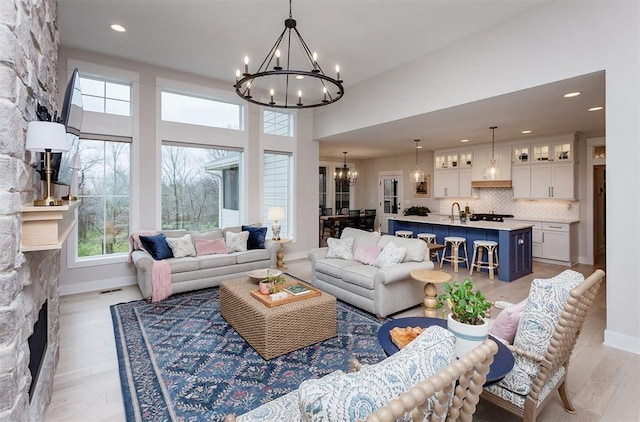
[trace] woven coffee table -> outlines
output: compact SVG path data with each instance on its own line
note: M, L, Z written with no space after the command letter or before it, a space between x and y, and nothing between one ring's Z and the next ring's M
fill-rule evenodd
M337 334L336 298L324 292L319 296L277 306L270 308L251 296L250 292L258 288L258 284L247 277L223 282L220 289L220 312L223 317L264 359L268 360L333 337ZM298 281L285 275L286 281Z

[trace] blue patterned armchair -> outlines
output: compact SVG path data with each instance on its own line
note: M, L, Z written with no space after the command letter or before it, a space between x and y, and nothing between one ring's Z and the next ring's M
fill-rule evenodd
M336 371L322 378L303 381L298 389L240 416L228 415L224 422L307 421L339 421L344 422L362 420L377 422L424 420L435 415L442 416L442 420L449 416L456 420L470 420L475 410L489 367L498 348L490 339L459 360L455 360L454 335L440 327L430 327L407 346L397 353L374 365L362 365L355 360L351 361L351 372Z
M573 348L605 274L602 270L597 270L585 280L583 275L571 270L566 270L552 279L535 279L532 283L528 298L520 320L512 346L508 345L515 358L514 368L498 383L485 387L481 397L523 418L524 422L533 422L547 403L553 391L558 390L566 411L573 414L576 412L571 403L566 385L567 373Z

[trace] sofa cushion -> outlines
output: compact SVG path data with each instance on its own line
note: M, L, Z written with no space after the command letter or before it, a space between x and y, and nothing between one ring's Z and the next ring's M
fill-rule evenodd
M395 243L397 246L406 248L406 253L402 262L423 262L428 252L428 245L423 240L397 237L395 236L385 235L380 238L380 240L377 245L383 248L391 242Z
M346 260L353 261L353 238L344 238L338 239L329 237L327 240L328 250L325 258L336 258Z
M191 236L195 244L198 239L214 240L219 239L224 239L224 235L222 229L215 229L208 231L190 231L188 232Z
M152 256L154 260L161 260L171 258L174 256L166 240L166 236L162 233L150 236L139 236L140 240L146 251Z
M583 274L570 270L566 270L551 279L534 279L516 332L513 345L526 351L544 356L558 321L569 296L570 290L582 283L584 279ZM500 382L500 386L521 395L527 395L538 371L539 364L531 359L526 358L520 355L516 355L513 369Z
M376 260L382 249L377 246L373 246L361 244L355 248L354 256L354 260L367 265L374 265Z
M323 258L325 259L318 260L316 264L316 271L322 273L327 274L335 278L341 278L342 269L346 267L353 266L358 266L363 265L353 261L349 261L340 259L332 258Z
M220 239L211 240L207 239L195 239L195 248L197 252L197 255L222 254L227 254L227 248L224 239L220 238Z
M359 265L354 265L343 268L341 272L341 279L345 282L351 283L371 290L374 289L374 284L375 275L379 269L374 266L361 264Z
M525 299L517 304L507 307L501 311L493 322L490 329L490 334L504 340L509 343L513 342L515 335L522 313L527 302L527 299Z
M185 234L184 236L177 238L166 238L167 243L171 249L174 258L178 258L190 256L195 256L196 252L190 234Z
M402 263L406 252L406 248L402 247L398 247L394 242L388 242L385 246L381 252L376 259L375 266L380 268L384 268L394 264Z
M374 246L377 245L380 239L380 234L376 232L369 232L364 230L348 227L343 229L340 238L354 238L353 248L354 252L360 245Z
M183 236L188 232L184 229L174 229L170 230L163 230L160 232L166 236L164 237L171 238L178 238Z
M373 412L394 398L455 361L454 344L454 336L444 328L434 326L427 329L411 343L397 353L374 365L367 365L357 372L346 374L331 374L323 378L303 381L298 390L299 394L300 410L307 421L345 421L364 420L368 414ZM410 420L410 415L406 415L399 420Z
M244 263L251 262L266 260L270 259L270 254L269 250L263 249L248 250L250 251L241 252L236 255L236 260L238 264Z
M237 263L237 259L236 254L212 254L210 255L206 255L198 256L199 264L199 268L202 269L215 268L234 265Z
M242 252L247 251L247 243L249 235L249 232L243 231L245 232L234 233L236 232L227 231L225 234L225 241L227 248L228 253L237 252Z
M182 258L175 258L167 259L167 263L169 264L172 274L186 272L195 271L200 268L200 258L192 257L184 257Z
M265 249L265 243L264 245L267 229L267 227L262 227L248 226L242 225L242 231L249 231L249 237L247 243L247 249L251 250L254 249Z

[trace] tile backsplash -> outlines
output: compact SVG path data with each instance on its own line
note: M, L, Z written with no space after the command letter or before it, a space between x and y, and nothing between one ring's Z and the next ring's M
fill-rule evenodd
M439 202L439 213L448 214L451 212L451 206L454 202L458 202L463 210L467 204L470 208L471 212L482 213L511 214L517 219L546 219L579 220L580 212L580 201L558 200L536 200L514 199L512 190L503 188L484 188L479 190L479 198L453 198L441 199Z

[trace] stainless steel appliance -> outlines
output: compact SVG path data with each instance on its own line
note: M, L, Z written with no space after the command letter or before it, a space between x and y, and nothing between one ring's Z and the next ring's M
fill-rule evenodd
M469 217L470 221L483 221L504 222L504 218L513 218L513 215L507 214L482 213L474 213Z

